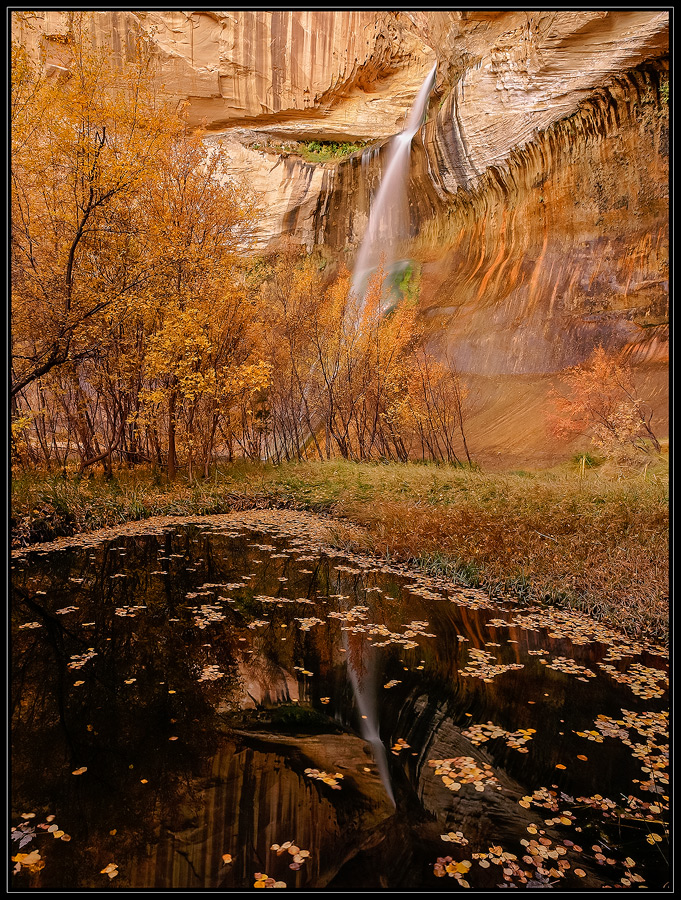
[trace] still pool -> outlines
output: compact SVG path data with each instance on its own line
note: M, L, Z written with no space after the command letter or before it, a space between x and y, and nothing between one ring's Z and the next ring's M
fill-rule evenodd
M13 556L11 576L11 850L12 890L191 889L248 890L259 887L356 892L547 887L571 891L669 887L668 666L664 649L644 647L576 612L490 600L484 593L326 547L305 517L246 514L180 523L167 520Z

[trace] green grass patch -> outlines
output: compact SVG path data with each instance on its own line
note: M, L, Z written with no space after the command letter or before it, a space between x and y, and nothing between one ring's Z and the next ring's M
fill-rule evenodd
M588 451L583 451L574 454L572 458L573 465L581 469L582 467L592 469L602 465L606 460L602 457L598 456Z
M269 149L281 154L288 154L300 157L306 161L312 163L339 162L367 146L368 142L363 141L351 142L315 141L306 142L294 141L278 143L271 141L268 144ZM260 149L260 144L254 144L253 149Z
M367 146L367 142L335 142L311 141L299 146L298 151L303 158L309 162L316 162L339 161L362 149Z

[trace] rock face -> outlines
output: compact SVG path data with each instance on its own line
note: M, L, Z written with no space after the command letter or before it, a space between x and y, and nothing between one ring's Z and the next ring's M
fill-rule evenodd
M667 117L659 94L667 76L666 67L658 63L641 66L581 105L578 111L514 149L506 168L491 167L465 192L465 200L431 217L419 242L424 249L423 279L428 313L443 324L456 318L461 336L471 335L459 343L458 356L467 369L481 374L546 372L572 364L600 342L615 348L653 334L660 340L666 326L668 279L667 218ZM495 339L495 351L472 336L481 334L486 324L489 334L503 333L503 340ZM438 133L425 146L428 164L437 159ZM431 262L427 248L431 244L446 245L449 252ZM632 349L640 360L646 358L642 348Z
M243 125L280 136L292 134L325 139L374 139L393 135L435 58L435 51L424 42L419 29L403 27L393 13L365 11L178 11L129 11L107 10L88 13L85 20L93 42L123 59L131 58L135 41L140 37L153 43L161 64L160 79L166 92L180 101L189 100L189 120L212 131ZM36 49L41 41L46 45L48 63L62 58L61 45L69 30L72 13L47 11L21 14L14 28L14 37Z
M400 130L418 91L435 60L438 66L427 122L412 142L409 186L412 238L402 252L420 268L420 304L431 341L478 381L498 378L531 380L528 403L517 403L523 420L540 404L546 377L586 358L598 343L630 353L656 399L658 426L665 417L668 296L668 11L624 10L609 11L214 11L101 11L87 14L93 40L125 59L139 36L154 43L165 91L187 103L190 119L228 147L235 176L245 178L263 197L258 250L276 250L284 236L352 265L386 161L389 137ZM22 13L14 35L37 50L42 41L48 65L62 65L70 13ZM314 165L271 146L272 142L366 140L372 145L341 162ZM476 414L488 428L490 393L482 388Z
M175 821L138 853L140 857L129 866L129 883L140 889L175 888L239 890L242 885L253 883L253 871L243 853L228 868L220 862L226 848L253 846L265 872L283 873L289 888L300 888L310 883L319 889L325 888L347 861L375 843L381 844L394 828L393 809L377 774L366 775L371 757L366 754L364 741L352 734L286 735L241 733L238 742L222 737L200 776L186 780L171 800ZM352 781L352 798L340 794L332 803L302 771L307 765L334 772L341 768ZM302 848L314 848L302 872L289 871L287 859L279 860L270 846L292 839ZM294 833L282 834L282 822Z

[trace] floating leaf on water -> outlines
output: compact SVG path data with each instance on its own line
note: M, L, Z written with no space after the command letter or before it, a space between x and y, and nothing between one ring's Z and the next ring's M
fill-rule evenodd
M198 680L199 682L208 681L214 681L224 677L224 674L217 665L208 665L203 668L201 675Z
M477 764L473 757L457 757L452 759L442 760L429 760L427 765L435 769L435 773L441 776L446 787L450 790L459 790L463 784L473 784L476 790L483 791L486 785L498 785L498 781L491 767L485 763Z
M453 832L450 831L446 834L441 834L440 836L443 841L455 843L463 845L468 844L468 840L466 839L461 831Z
M44 867L44 863L38 850L34 850L28 853L19 853L16 855L11 857L12 861L16 863L15 872L19 872L24 867L33 872L38 871Z
M338 780L343 778L343 775L339 773L332 775L326 772L311 768L306 768L303 773L312 779L319 780L337 790L341 789ZM282 845L282 849L286 849L290 846L290 842L285 843L287 844Z

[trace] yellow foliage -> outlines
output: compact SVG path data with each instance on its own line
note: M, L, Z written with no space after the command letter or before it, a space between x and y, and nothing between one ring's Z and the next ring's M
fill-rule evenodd
M448 432L438 448L431 440L429 451L437 458L454 460L453 431L461 428L461 405L464 395L460 388L456 397L452 385L460 386L450 367L431 365L430 376L438 386L427 392L419 378L417 311L415 302L403 302L385 313L382 270L377 270L360 299L351 293L349 273L342 271L329 285L309 257L299 259L292 248L281 256L263 290L262 326L265 337L265 351L275 376L268 392L272 455L277 459L314 454L322 458L336 452L348 458L368 459L383 456L407 459L418 433L418 423L428 420L428 427ZM433 408L454 402L454 414Z
M13 394L52 368L90 352L127 309L148 271L137 236L138 196L144 181L154 177L154 159L167 137L167 120L173 116L153 95L150 62L143 57L119 70L103 52L92 49L83 30L79 14L75 14L68 77L48 78L38 64L33 64L20 46L12 46L12 153L11 157Z

